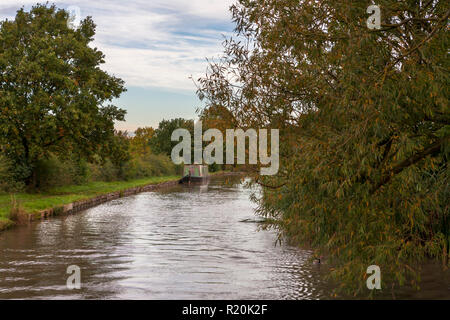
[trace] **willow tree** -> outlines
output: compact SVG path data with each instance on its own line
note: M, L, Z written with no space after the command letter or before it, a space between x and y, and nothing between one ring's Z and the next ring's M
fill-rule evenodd
M72 154L88 158L94 154L107 150L106 145L114 142L114 120L124 120L125 111L114 106L110 102L125 90L123 81L103 71L100 67L104 62L105 55L91 44L95 33L95 25L91 18L85 18L77 29L70 28L68 22L70 18L68 12L46 5L36 5L28 12L22 8L17 13L14 20L7 20L0 22L0 151L15 164L16 178L32 184L37 162L52 153L61 156Z
M378 1L381 11L381 27L370 30L367 25L369 1L241 0L231 8L236 26L236 37L224 42L225 50L222 58L210 64L207 74L199 80L198 96L206 102L206 109L219 105L228 109L241 126L258 128L265 127L281 129L281 169L275 177L255 177L264 187L263 195L258 200L261 214L278 220L281 233L294 243L311 245L328 258L333 266L330 276L338 281L340 287L356 292L367 292L365 279L368 265L381 266L383 286L418 282L421 262L431 258L441 263L445 269L448 264L450 219L448 201L450 197L448 160L450 124L449 103L449 36L446 30L450 13L448 1Z

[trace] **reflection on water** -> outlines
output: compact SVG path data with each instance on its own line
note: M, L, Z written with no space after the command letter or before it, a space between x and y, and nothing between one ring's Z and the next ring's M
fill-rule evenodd
M257 232L259 224L239 222L245 219L254 219L253 207L248 199L250 191L239 185L223 185L219 178L206 186L177 187L159 192L146 193L113 201L79 214L59 219L54 219L9 231L0 235L0 298L96 298L167 299L259 299L318 298L326 295L321 289L317 266L308 263L309 252L283 246L275 246L275 233L267 231ZM66 289L66 270L69 265L78 265L81 269L82 291L71 291Z
M311 264L309 251L282 245L275 246L276 234L270 231L258 231L258 224L240 222L246 219L254 219L254 206L249 200L250 190L245 189L241 184L223 184L223 179L213 179L208 186L180 186L157 192L145 193L107 203L79 214L45 221L14 229L0 234L0 298L69 299L290 299L318 299L330 297L330 286L323 280L324 266ZM82 290L71 290L66 289L67 268L70 264L81 267ZM442 288L439 293L436 297L442 297Z

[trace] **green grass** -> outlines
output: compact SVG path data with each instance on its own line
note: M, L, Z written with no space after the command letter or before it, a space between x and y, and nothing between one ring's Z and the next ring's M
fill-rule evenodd
M14 195L21 208L28 213L35 213L42 210L58 207L80 200L85 200L103 194L125 190L130 188L143 186L151 184L156 184L173 180L179 179L179 176L166 176L162 177L154 177L143 179L127 181L103 182L93 182L81 185L76 185L53 188L43 193L19 193ZM0 231L2 225L7 225L11 222L8 219L11 207L11 195L7 194L0 194Z

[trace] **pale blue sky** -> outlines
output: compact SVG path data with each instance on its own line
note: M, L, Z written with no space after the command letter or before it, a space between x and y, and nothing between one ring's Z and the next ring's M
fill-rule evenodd
M206 58L216 58L222 51L222 42L225 36L230 36L233 29L229 7L234 0L72 0L53 1L58 7L66 9L73 5L80 8L81 17L92 16L98 27L94 45L106 54L106 63L102 68L125 80L128 91L115 103L128 111L125 123L117 123L116 128L131 131L140 126L156 126L163 119L182 117L192 119L196 117L195 110L200 104L195 93L196 89L190 77L195 79L204 74L207 66ZM38 2L44 3L47 1L31 0L0 0L0 19L13 18L16 10L23 6L27 9Z

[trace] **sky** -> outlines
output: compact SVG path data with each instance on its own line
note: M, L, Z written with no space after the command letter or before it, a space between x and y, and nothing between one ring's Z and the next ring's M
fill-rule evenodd
M214 58L221 55L223 39L232 35L233 27L229 8L235 0L61 0L63 1L48 1L60 8L78 7L81 17L91 16L97 25L97 31L93 45L106 55L105 63L102 67L106 72L124 79L128 91L113 103L127 111L126 121L116 123L116 129L132 132L138 127L150 126L156 127L161 120L181 117L194 120L197 116L195 111L201 104L196 95L196 88L192 79L196 79L205 74L207 63L206 58ZM13 19L17 10L22 7L29 9L32 5L45 0L0 0L0 20Z

